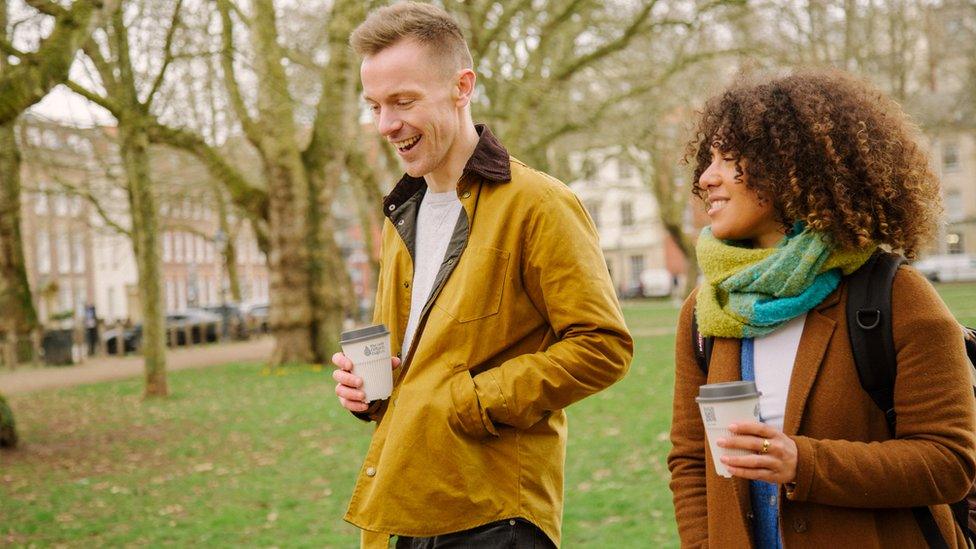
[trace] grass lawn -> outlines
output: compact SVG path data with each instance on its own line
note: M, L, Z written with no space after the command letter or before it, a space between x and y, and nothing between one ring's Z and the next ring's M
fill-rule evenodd
M0 546L153 546L356 547L358 532L340 519L372 430L337 407L327 369L297 368L272 376L257 364L234 364L171 374L171 399L142 402L139 379L10 397L24 442L18 451L0 453ZM667 301L625 303L625 313L638 341L631 375L611 389L571 407L564 536L565 547L677 547L665 462L671 409L673 330L677 308ZM976 284L940 286L954 313L971 325L976 324Z

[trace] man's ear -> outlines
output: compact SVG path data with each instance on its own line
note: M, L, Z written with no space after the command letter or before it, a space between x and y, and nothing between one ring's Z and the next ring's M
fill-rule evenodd
M476 75L472 69L462 69L456 73L454 80L453 92L453 97L457 107L463 107L468 105L471 101L474 92L476 80Z

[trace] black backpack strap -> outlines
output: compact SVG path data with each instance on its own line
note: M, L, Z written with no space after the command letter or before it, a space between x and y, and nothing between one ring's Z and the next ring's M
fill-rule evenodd
M862 387L885 414L892 436L895 431L895 414L893 396L897 365L892 330L891 292L895 275L899 267L905 260L900 255L879 251L849 277L846 310L850 342L858 374Z
M849 337L859 378L862 386L879 408L884 411L890 431L894 437L896 422L896 414L894 408L894 387L897 370L897 360L892 329L892 290L894 278L900 265L906 261L902 256L879 250L849 278L846 311ZM933 549L948 549L947 544L928 507L913 507L911 511L929 547Z
M711 337L705 337L700 334L698 327L696 310L692 316L691 342L695 353L695 358L699 368L707 377L714 339Z

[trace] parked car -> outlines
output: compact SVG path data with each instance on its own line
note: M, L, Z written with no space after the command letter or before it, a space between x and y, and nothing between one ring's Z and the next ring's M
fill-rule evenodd
M102 331L100 335L105 344L105 349L108 354L126 354L135 352L141 347L142 329L141 323L137 325L126 327L120 325Z
M200 309L188 309L180 312L167 314L165 318L166 344L171 346L170 331L175 328L175 345L187 345L187 332L189 332L191 343L216 342L219 335L218 331L222 320L219 315ZM106 352L110 354L124 354L136 352L140 349L141 345L143 327L141 323L128 327L117 326L103 331L101 336L105 344Z
M222 338L233 337L236 339L247 339L249 334L246 316L241 306L235 303L228 303L221 305L203 306L201 309L210 313L218 315L221 320L221 334ZM235 330L231 333L232 328Z
M965 254L950 254L946 255L937 255L926 257L913 264L916 269L930 280L934 282L969 281L976 281L976 257Z
M168 333L171 329L176 329L176 345L186 345L189 331L190 343L215 342L219 339L218 330L222 320L220 316L202 309L191 308L180 312L167 314L166 319L166 325Z
M641 290L643 297L667 297L671 295L674 287L674 277L667 269L647 269L640 274Z
M269 304L265 303L254 303L244 306L244 314L250 329L261 333L268 333Z

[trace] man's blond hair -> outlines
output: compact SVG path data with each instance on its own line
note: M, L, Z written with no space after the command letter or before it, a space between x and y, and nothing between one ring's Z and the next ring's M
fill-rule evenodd
M441 56L452 70L469 69L473 68L472 58L459 25L446 11L434 5L411 1L402 2L375 10L351 33L350 44L358 55L365 58L376 54L404 40L415 40Z

